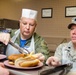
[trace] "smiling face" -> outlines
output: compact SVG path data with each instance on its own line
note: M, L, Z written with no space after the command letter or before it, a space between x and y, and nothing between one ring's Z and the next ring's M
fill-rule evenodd
M71 29L70 34L72 42L76 44L76 25L71 25L73 26L69 29Z
M23 39L27 39L31 37L35 30L36 26L37 25L35 20L33 19L26 18L22 17L20 21L20 26L21 38Z

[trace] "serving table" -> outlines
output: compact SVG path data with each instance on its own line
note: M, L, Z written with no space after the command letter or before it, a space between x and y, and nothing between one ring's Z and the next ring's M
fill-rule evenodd
M13 69L6 67L10 72L10 75L39 75L39 73L43 70L50 67L46 66L43 66L43 67L36 69L25 70L21 70Z
M20 69L16 68L18 69L6 66L6 69L8 69L10 73L10 75L40 75L41 70L42 71L50 68L54 68L54 67L42 65L44 66L32 69ZM66 75L76 75L76 74L75 70L74 72L70 72ZM3 55L2 60L0 60L0 62L4 62L3 63L7 60ZM59 75L60 71L52 74L49 75Z
M41 71L52 67L44 66L43 67L38 69L32 70L17 70L7 69L10 71L10 75L40 75L40 73ZM70 72L66 75L76 75L76 72ZM61 72L56 72L58 73L50 74L51 75L59 75L60 73ZM63 75L64 75L64 74L63 73Z
M29 70L22 70L10 69L6 68L10 71L10 75L40 75L40 72L47 69L52 68L54 67L49 66L51 67L47 66L43 66L43 67L37 69ZM76 72L70 72L66 75L76 75ZM51 74L48 75L60 75L60 73L61 71ZM65 75L64 73L63 75ZM61 75L62 75L62 74L61 73Z

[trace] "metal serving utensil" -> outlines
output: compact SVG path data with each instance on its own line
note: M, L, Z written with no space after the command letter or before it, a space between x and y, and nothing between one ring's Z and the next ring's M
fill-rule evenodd
M40 71L40 75L56 75L54 74L58 75L65 75L69 72L72 67L72 64L70 63L62 65L61 65L54 68L50 68L42 71L41 73ZM59 74L57 74L57 73L58 73Z
M16 48L20 53L30 54L30 52L26 49L20 47L16 45L11 41L9 41L9 44Z

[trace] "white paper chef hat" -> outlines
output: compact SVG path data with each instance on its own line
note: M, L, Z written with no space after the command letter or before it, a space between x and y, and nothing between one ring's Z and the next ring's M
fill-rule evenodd
M24 17L33 19L37 20L37 11L29 9L22 9L22 16L20 17Z

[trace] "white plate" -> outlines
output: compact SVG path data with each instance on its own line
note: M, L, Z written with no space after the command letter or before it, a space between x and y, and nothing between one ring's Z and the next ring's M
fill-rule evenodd
M17 67L13 65L11 65L9 64L9 60L5 60L7 61L4 61L4 65L11 68L18 69L35 69L43 67L43 63L41 61L37 66L33 67Z
M2 60L6 58L8 56L1 54L0 55L0 60Z

